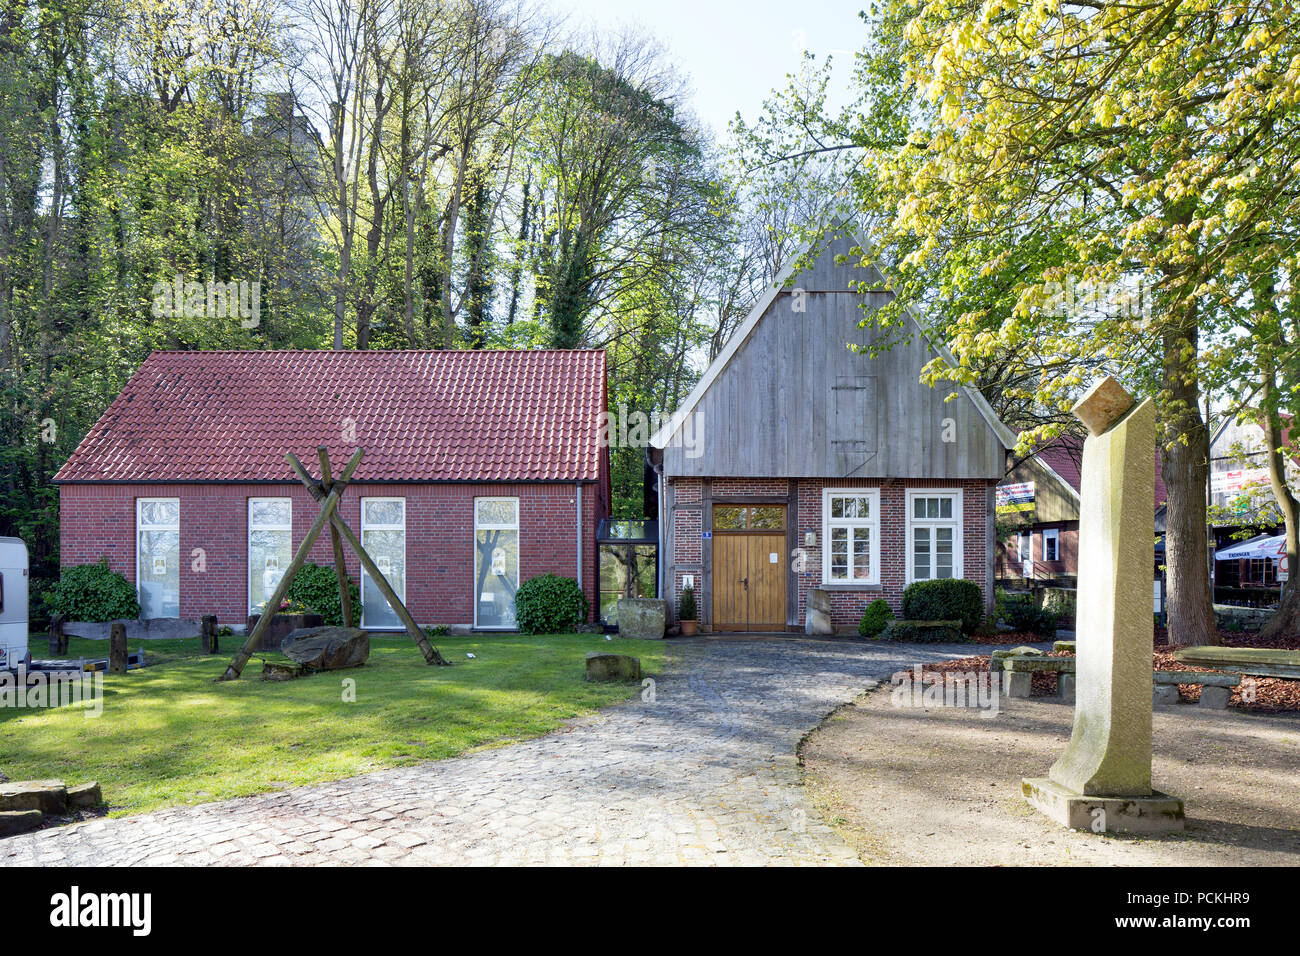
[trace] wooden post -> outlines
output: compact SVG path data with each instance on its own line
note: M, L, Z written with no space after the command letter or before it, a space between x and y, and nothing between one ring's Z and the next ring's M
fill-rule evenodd
M109 673L113 675L127 674L127 662L128 654L125 621L117 620L112 622L110 628Z
M344 627L351 628L355 626L355 617L348 585L342 541L337 529L331 521L330 530L333 555L339 587ZM333 490L333 481L326 446L318 446L318 458L321 468L322 486L327 492Z
M293 580L326 523L330 521L335 511L343 485L339 484L323 501L319 514L295 553L290 565L281 579L274 593L267 601L253 630L222 676L218 680L225 681L237 679L254 651L258 649L262 638ZM361 460L363 450L359 447L346 466L342 477L344 482L349 478ZM297 460L291 453L287 456L291 465Z
M62 615L56 613L51 616L49 634L48 649L51 656L58 656L65 652L67 639L63 630L63 620Z
M336 514L332 514L330 518L331 523L344 538L358 557L366 573L370 575L376 586L403 623L406 629L429 664L449 665L449 664L429 642L421 628L416 624L403 603L397 596L383 575L364 549L348 525Z
M219 652L219 644L217 634L217 619L215 615L203 615L201 619L201 631L202 653L207 654L214 654Z

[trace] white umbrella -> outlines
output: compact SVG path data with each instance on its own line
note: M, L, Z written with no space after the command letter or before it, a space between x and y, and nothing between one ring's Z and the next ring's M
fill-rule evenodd
M1215 560L1230 560L1268 558L1278 559L1285 554L1285 535L1270 536L1262 535L1246 541L1223 548L1215 553Z

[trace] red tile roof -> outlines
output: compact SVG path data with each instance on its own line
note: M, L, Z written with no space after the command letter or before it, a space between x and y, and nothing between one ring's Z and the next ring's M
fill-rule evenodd
M354 476L357 480L596 480L599 476L599 417L605 406L605 355L603 351L318 351L156 352L150 355L57 474L54 481L225 481L293 479L284 454L293 450L313 474L318 470L316 447L327 445L335 475L359 444L366 452Z
M1037 451L1035 455L1072 486L1077 492L1080 488L1082 453L1082 440L1068 436L1059 439ZM1162 456L1159 446L1156 451L1155 474L1155 503L1158 507L1166 501L1167 493L1162 474Z

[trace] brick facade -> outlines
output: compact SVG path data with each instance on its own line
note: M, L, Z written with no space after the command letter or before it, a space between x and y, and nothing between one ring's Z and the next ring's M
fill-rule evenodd
M289 497L293 504L293 546L298 547L320 510L301 484L267 483L65 483L60 486L61 563L65 566L90 563L106 556L112 568L135 582L135 519L137 498L176 498L180 500L180 615L188 619L215 613L223 624L242 623L247 617L247 500L252 497ZM357 483L350 485L338 509L355 533L361 534L360 501L361 497L404 497L406 501L406 604L419 624L472 624L475 581L473 502L476 497L503 496L519 498L520 582L548 572L577 577L577 541L576 486L572 483ZM608 508L601 484L583 484L582 579L584 592L595 608L597 575L596 525ZM331 537L323 532L308 559L321 565L332 565ZM345 546L347 571L359 583L361 566ZM196 570L195 549L202 549L203 570Z
M1042 582L1056 582L1071 586L1077 578L1078 521L1049 524L1040 524L1021 529L1032 536L1032 580ZM999 542L997 547L996 578L1000 583L1023 587L1027 582L1023 573L1023 565L1019 558L1017 532L1012 532L1005 541ZM1049 530L1056 530L1058 538L1058 559L1053 561L1044 560L1044 533Z
M766 499L772 503L788 503L793 485L795 503L787 508L787 522L794 522L798 553L792 556L788 573L796 576L797 607L786 611L790 629L803 629L808 590L823 586L823 494L826 489L878 489L880 494L880 585L827 585L832 605L832 618L836 628L855 629L867 604L883 596L898 615L901 611L902 593L906 586L906 496L909 489L950 489L962 491L962 577L979 584L988 604L992 556L989 552L989 532L992 520L990 489L997 483L992 480L945 480L931 479L887 480L851 480L743 478L668 478L672 537L663 560L669 563L673 607L680 596L686 574L694 577L703 626L711 622L711 610L703 599L706 551L712 540L703 538L707 505L715 499L740 498ZM810 548L804 544L808 532L813 533L816 544ZM802 571L795 570L795 561L801 559Z

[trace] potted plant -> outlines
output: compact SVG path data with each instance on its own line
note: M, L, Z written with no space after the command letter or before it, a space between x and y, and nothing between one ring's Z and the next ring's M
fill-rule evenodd
M692 636L696 633L697 623L697 613L694 589L688 586L682 593L679 606L679 619L684 636Z

